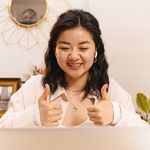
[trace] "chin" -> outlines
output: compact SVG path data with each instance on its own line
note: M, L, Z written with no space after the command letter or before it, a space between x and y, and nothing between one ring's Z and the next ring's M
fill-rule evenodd
M80 73L82 72L79 73L76 72L72 73L67 73L68 76L74 79L77 79L81 77L86 76L87 72L85 73Z
M73 73L66 73L67 75L68 76L72 78L80 78L83 74L75 72L71 72Z

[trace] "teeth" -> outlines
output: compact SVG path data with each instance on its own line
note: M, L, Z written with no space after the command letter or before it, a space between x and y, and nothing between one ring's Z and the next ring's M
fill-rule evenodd
M69 65L74 67L78 67L82 64L69 64Z
M69 64L70 66L74 67L78 67L82 64Z

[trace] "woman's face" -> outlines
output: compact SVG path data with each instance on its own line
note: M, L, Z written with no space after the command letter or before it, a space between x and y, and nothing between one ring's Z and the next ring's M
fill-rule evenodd
M65 76L68 77L75 78L79 78L84 76L88 76L88 74L89 70L93 63L95 54L95 44L93 40L92 35L86 30L82 27L78 27L70 29L69 29L61 33L58 38L55 54L56 56L57 62L61 69L65 72Z

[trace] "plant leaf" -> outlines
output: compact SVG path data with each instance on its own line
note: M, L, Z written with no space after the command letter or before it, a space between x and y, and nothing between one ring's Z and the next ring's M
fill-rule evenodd
M146 113L146 114L150 112L150 100L142 93L137 93L136 97L136 101L137 105L140 109L142 112Z
M149 105L150 108L150 98L148 99ZM150 114L150 110L149 108L149 112Z

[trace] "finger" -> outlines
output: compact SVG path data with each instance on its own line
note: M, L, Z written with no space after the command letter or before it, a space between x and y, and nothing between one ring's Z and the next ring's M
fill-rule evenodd
M101 115L100 117L99 113L95 112L89 112L88 114L89 118L94 118L101 119Z
M56 122L60 120L61 120L61 116L59 114L58 116L54 116L50 118L51 123L52 122Z
M102 100L110 100L110 99L107 92L108 84L104 84L101 89Z
M61 104L56 103L58 104L54 103L47 103L42 105L44 106L46 111L60 110L62 110L62 108Z
M59 125L59 123L57 122L46 122L48 123L43 123L42 126L49 127L55 127Z
M103 122L99 121L95 121L94 124L97 126L103 126L104 125Z
M54 110L61 110L62 108L61 104L57 103L52 103L52 106Z
M51 111L50 110L48 114L50 115L48 116L57 116L62 114L62 110L52 110Z
M44 91L40 99L48 101L48 99L51 95L51 91L49 86L46 82L45 86Z
M88 112L95 112L96 110L97 109L93 106L89 107L87 109Z
M93 117L89 118L90 121L95 122L101 122L101 117L100 119L96 118L91 118Z
M62 106L60 104L56 104L50 103L46 101L46 103L43 103L43 100L41 100L40 105L42 107L42 111L46 112L47 113L51 113L49 114L53 113L52 114L56 112L56 113L60 112L61 114L62 112ZM45 101L44 100L44 102L45 102ZM58 112L57 112L57 111L58 111Z
M90 117L95 117L95 112L89 112L86 114Z
M59 123L58 122L54 122L53 123L52 122L50 126L52 127L55 127L59 125Z

